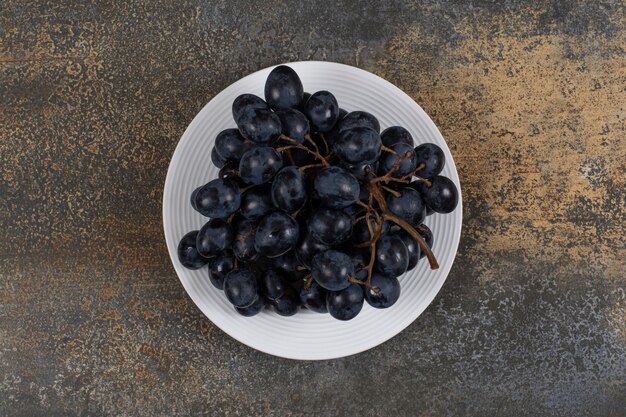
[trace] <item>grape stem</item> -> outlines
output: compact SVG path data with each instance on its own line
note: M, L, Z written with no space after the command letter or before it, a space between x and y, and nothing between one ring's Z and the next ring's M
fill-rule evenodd
M324 135L320 132L318 135L318 136L322 141L322 142L324 145L326 152L327 156L330 152L330 149L327 141Z
M309 134L305 134L307 135L304 135L305 140L311 144L313 144L312 145L317 153L319 153L319 149L317 145L312 139Z
M431 269L438 269L439 265L432 251L425 241L412 225L394 214L389 210L382 192L384 186L377 181L385 177L378 177L367 181L366 186L370 194L370 200L369 209L378 214L378 212L372 208L372 198L376 200L380 208L380 214L384 220L388 220L396 224L406 231L418 244L420 248L427 258L429 262ZM378 238L374 236L371 241L372 251L372 255L369 263L373 266L373 260L375 256L375 245ZM390 171L385 175L391 178L391 174L398 169L401 158L399 158ZM371 277L371 270L368 269L368 277ZM417 169L422 169L421 164ZM381 226L380 233L384 229ZM409 153L407 152L406 157Z
M324 166L329 166L327 159L322 156L318 151L312 150L300 143L296 140L285 135L281 135L279 139L287 141L292 143L292 145L288 145L277 148L276 149L277 152L281 153L286 150L293 149L300 149L311 154L316 158L320 160Z
M381 150L385 152L392 153L390 154L398 155L397 152L390 148L384 145L381 145Z
M312 274L309 274L302 279L306 280L306 281L304 285L304 289L306 290L310 289L311 286L313 282L313 279Z
M386 191L391 194L395 197L397 198L401 196L401 193L386 186L382 185L380 187Z

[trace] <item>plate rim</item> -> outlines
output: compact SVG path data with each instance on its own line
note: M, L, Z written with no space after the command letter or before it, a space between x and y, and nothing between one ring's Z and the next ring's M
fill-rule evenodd
M227 335L250 348L270 355L287 359L302 361L329 360L355 355L381 345L396 336L417 320L436 298L447 279L457 256L463 224L463 204L461 183L456 164L448 145L439 128L430 117L414 99L396 85L376 74L355 66L329 61L315 61L296 61L278 64L263 68L246 75L225 87L208 101L196 114L188 125L177 143L169 163L163 189L162 207L163 229L166 247L176 274L187 295L193 302L198 310L219 329ZM222 327L214 321L204 312L196 298L200 298L198 294L191 290L180 275L184 272L183 267L177 264L177 254L176 247L170 247L168 233L166 212L168 207L167 197L174 181L173 166L182 156L182 144L201 121L199 117L212 102L227 94L227 90L235 86L247 78L259 73L265 72L280 65L319 65L343 67L351 71L376 78L396 93L404 96L413 103L415 111L434 127L434 133L440 137L450 158L446 163L451 166L456 178L455 183L458 187L459 197L457 208L459 215L458 225L453 236L453 255L450 264L441 269L445 277L435 284L436 290L431 300L417 313L415 317L399 330L373 345L362 346L340 355L332 354L313 357L297 357L252 345L238 337L236 333Z

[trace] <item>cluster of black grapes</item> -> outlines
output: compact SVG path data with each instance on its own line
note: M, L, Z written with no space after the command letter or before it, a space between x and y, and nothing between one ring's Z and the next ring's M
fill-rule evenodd
M288 316L296 313L300 306L344 320L352 319L361 311L364 301L377 308L388 308L396 302L400 294L398 276L415 267L425 255L433 268L439 267L432 253L433 234L422 222L431 213L451 213L458 203L458 191L450 179L439 175L445 164L444 154L437 145L429 143L415 147L410 133L399 125L380 131L379 121L371 114L363 111L347 112L340 108L335 97L328 90L307 94L296 72L288 66L278 66L269 73L265 86L265 99L245 93L233 100L232 111L237 127L219 132L210 159L220 169L219 177L195 189L190 197L193 208L210 219L200 230L190 232L183 237L178 246L179 261L187 268L198 269L208 264L208 277L243 316L254 316L269 304L280 315Z

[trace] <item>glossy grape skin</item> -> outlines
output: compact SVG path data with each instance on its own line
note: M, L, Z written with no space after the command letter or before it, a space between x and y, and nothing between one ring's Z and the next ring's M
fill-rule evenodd
M311 94L307 92L305 92L304 91L302 100L300 103L296 108L298 110L303 113L304 113L305 105L308 100L311 96Z
M217 135L214 148L218 155L227 163L234 164L238 164L243 154L255 145L246 141L237 129L227 129L222 131Z
M350 165L372 164L381 156L381 140L380 136L375 130L364 127L355 127L357 128L348 129L341 132L333 144L333 150L342 161Z
M234 233L230 224L223 220L219 219L211 219L201 228L197 235L196 246L199 253L203 256L208 258L216 256L225 250L230 248L234 237Z
M430 228L428 228L425 224L421 224L419 229L417 229L418 233L421 235L428 247L432 248L434 241L434 236ZM420 259L424 257L425 257L425 253L421 251L420 255Z
M352 217L342 211L331 209L318 209L310 215L307 222L307 226L310 236L319 242L326 245L335 245L340 244L349 239L352 232Z
M364 291L366 301L373 307L378 308L388 308L395 304L399 298L401 290L400 284L397 278L385 276L381 274L375 273L372 276L371 284L373 288L369 288L365 288ZM375 292L373 287L378 289L378 292Z
M249 306L245 307L235 307L235 310L240 314L245 317L250 317L254 316L258 314L266 307L267 299L260 294L255 302Z
M225 159L218 153L216 148L214 146L211 151L211 160L213 164L214 165L218 168L223 168L227 163L226 159Z
M225 219L239 208L241 200L239 186L233 181L221 179L215 179L198 188L192 193L191 204L194 209L203 215L207 217Z
M341 127L341 120L349 113L345 110L340 108L338 117L336 122L334 126L329 131L324 133L325 138L328 145L332 146L337 136L339 135Z
M283 135L296 140L302 144L305 140L305 135L309 134L310 128L309 122L305 115L296 109L280 109L275 111L279 118L281 123L281 131Z
M273 307L276 313L282 316L290 316L294 315L298 312L298 308L300 303L299 295L291 287L287 287L284 294L280 297L275 300L270 300L270 303Z
M272 212L276 209L272 201L271 192L271 188L266 184L261 184L263 185L256 186L246 191L241 197L240 212L243 217L250 220L258 220L263 217Z
M400 178L410 174L417 168L417 160L414 149L411 146L404 143L398 143L388 147L392 150L396 152L396 154L389 152L383 152L379 161L379 172L381 176L391 171L398 159L403 158L408 154L408 158L402 160L396 170L391 175L396 178Z
M426 205L434 211L443 214L451 213L456 207L458 203L458 191L455 184L448 178L444 176L437 176L432 179L432 186L428 187L425 183L418 184L417 187Z
M239 164L239 173L242 180L247 184L256 185L264 183L271 180L283 165L282 157L271 147L257 147L247 152L243 155Z
M334 126L339 116L339 107L336 98L329 91L318 91L311 96L304 106L304 113L307 117L315 130L321 132L327 132Z
M304 174L295 165L282 168L276 175L271 186L271 196L273 204L278 208L289 213L296 211L303 207L307 199L306 187Z
M260 282L260 287L262 294L266 296L269 300L274 300L280 297L285 293L287 285L285 280L282 275L279 271L272 269L268 269L262 276Z
M383 235L378 241L376 247L376 257L375 266L376 270L384 275L389 276L396 277L406 272L408 265L408 251L402 240L395 236L391 235Z
M367 220L364 218L354 224L352 233L351 240L354 244L360 244L365 242L369 242L372 238L370 234ZM375 216L371 215L370 218L370 224L375 235L379 231L381 226L380 223ZM382 221L382 234L388 233L390 228L390 224L386 221Z
M264 109L251 109L246 111L242 114L237 122L238 129L243 137L259 145L271 145L280 137L282 128L280 118L275 113L270 110Z
M418 175L423 178L432 178L440 174L444 167L445 163L445 157L442 149L438 146L432 143L426 143L415 148L415 152L417 165L424 163L425 167L418 172Z
M364 292L362 286L358 284L351 284L346 288L339 291L332 291L328 292L326 301L328 311L333 318L344 321L351 320L359 314L363 306L364 300Z
M327 313L328 311L326 304L327 291L318 284L317 282L313 281L308 289L304 288L300 289L299 294L300 300L302 304L308 309L315 312L320 313Z
M398 143L404 143L413 147L414 143L413 139L410 133L404 128L400 126L393 126L384 130L381 135L382 144L388 147Z
M331 166L322 169L314 180L314 189L320 201L324 206L337 209L345 208L352 205L358 200L360 189L359 183L354 176L342 168L335 166Z
M275 212L268 215L261 220L257 228L255 236L255 249L260 254L269 257L276 257L285 253L294 247L298 241L299 235L299 228L298 224L293 217L285 213L279 212Z
M412 188L406 187L399 190L401 194L399 198L392 195L388 195L387 202L388 208L391 212L414 226L422 223L425 218L425 214L426 208L423 200L419 192Z
M208 259L200 255L196 247L196 242L198 231L192 231L183 236L178 245L177 250L178 258L183 266L189 269L199 269L208 263Z
M296 256L294 251L292 250L284 254L277 257L271 259L273 267L284 273L283 276L289 283L300 280L307 275L307 271L301 269L302 265Z
M355 269L351 259L347 254L332 249L318 254L313 258L311 272L312 276L319 285L328 290L334 291L338 291L347 287L350 283L348 278L355 275Z
M313 257L318 253L323 252L331 248L329 245L322 244L312 237L308 231L301 238L294 250L297 258L301 264L307 267L310 267Z
M303 85L297 73L291 68L285 65L281 65L274 68L267 77L264 90L265 99L268 105L273 109L288 108L293 108L298 106L301 102L303 98Z
M374 130L378 133L380 132L380 125L378 121L375 116L370 113L363 111L354 111L349 113L339 121L339 132L356 127L366 127L370 128Z
M245 185L239 176L238 169L238 163L236 164L227 164L219 170L218 174L218 178L222 179L226 179L231 181L235 183L241 188Z
M254 244L256 231L258 224L257 222L250 220L240 220L235 227L235 237L232 246L233 253L238 259L244 262L252 261L258 258L258 253L255 248Z
M269 109L269 107L265 101L261 98L255 95L251 94L242 94L233 101L232 109L233 118L236 124L238 120L245 112L249 112L253 109Z
M256 301L259 296L257 278L252 272L246 269L234 269L226 275L224 282L224 292L228 301L236 307L246 307L251 305Z
M401 239L405 245L407 249L409 262L408 261L407 271L413 269L417 264L422 255L419 245L405 230L401 229L393 233L393 235Z
M225 277L234 267L234 256L229 252L225 252L209 260L208 264L209 278L210 282L218 289L223 290L223 286Z

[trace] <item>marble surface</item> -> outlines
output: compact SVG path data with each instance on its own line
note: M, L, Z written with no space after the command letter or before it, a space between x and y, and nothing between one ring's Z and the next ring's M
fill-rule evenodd
M365 2L127 1L113 2L4 0L0 14L0 416L118 416L257 415L281 416L480 415L623 416L626 405L625 211L626 207L626 18L622 1L493 1ZM182 133L199 109L224 87L250 72L278 63L312 59L352 64L384 77L412 96L438 124L455 157L464 192L464 228L459 254L446 284L431 306L408 329L381 346L353 357L321 362L297 362L268 356L237 343L206 320L184 292L168 259L161 226L162 190L169 159Z

